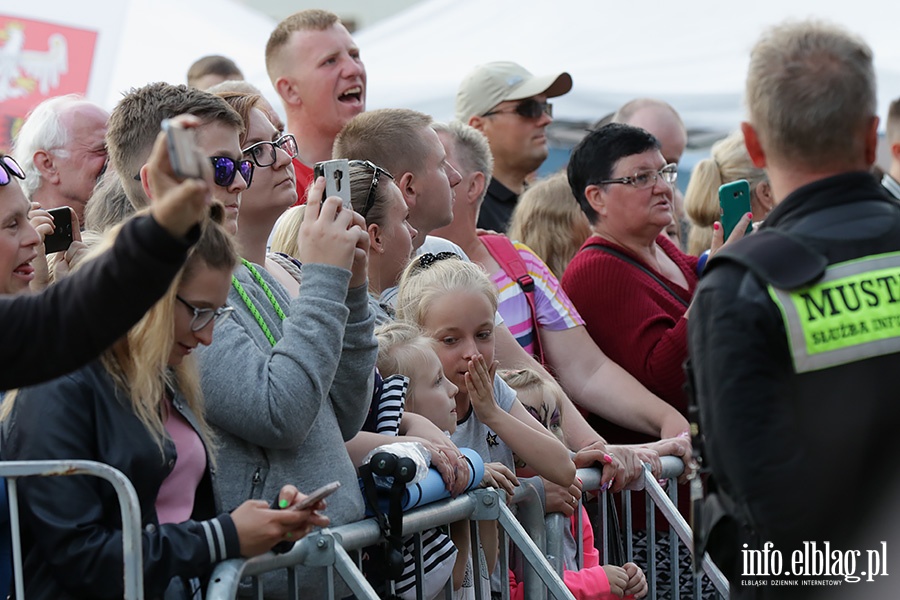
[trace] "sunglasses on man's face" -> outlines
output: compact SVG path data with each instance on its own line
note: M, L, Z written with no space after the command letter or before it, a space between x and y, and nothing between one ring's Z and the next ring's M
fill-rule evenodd
M5 155L0 159L0 186L4 186L8 185L14 176L20 179L25 179L25 175L19 164L11 156Z
M229 157L220 156L210 157L214 171L214 183L222 187L227 187L233 184L238 169L248 188L250 187L254 170L254 163L250 160L246 160L236 161Z
M552 104L546 101L540 101L534 98L530 98L521 101L511 110L496 110L490 111L481 116L485 117L497 114L516 114L524 118L535 120L540 118L545 114L552 118Z
M250 160L242 160L236 163L233 158L220 156L210 158L214 171L214 183L222 187L228 187L233 183L236 175L239 169L248 189L250 187L254 170L254 163ZM136 181L141 181L141 176L138 174L132 178ZM6 185L1 182L0 185Z

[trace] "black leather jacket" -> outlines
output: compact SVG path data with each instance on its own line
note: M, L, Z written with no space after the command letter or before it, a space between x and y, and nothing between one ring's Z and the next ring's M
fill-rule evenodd
M148 214L130 219L121 229L112 248L42 293L0 297L0 390L32 385L67 373L88 363L131 328L166 291L185 260L188 249L199 237L199 227L194 227L186 239L175 239Z
M900 404L894 379L900 370L900 353L894 352L800 373L795 369L784 321L767 288L767 282L778 282L780 288L797 289L817 282L827 266L869 256L900 251L900 209L868 173L851 173L824 179L796 190L772 211L761 230L776 233L750 236L711 260L696 292L689 322L689 347L706 448L706 459L720 488L740 507L731 516L755 531L759 543L770 541L788 557L790 549L803 541L827 541L843 551L854 549L870 515L876 514L883 499L884 475L895 470L898 451L893 440L900 423Z
M212 492L212 473L208 467L195 496L193 519L179 524L159 525L154 505L160 485L175 465L175 445L167 438L162 450L133 412L127 399L117 398L113 381L97 361L71 374L37 386L20 390L11 416L3 424L2 456L3 460L86 459L107 463L121 471L134 484L141 510L144 585L147 598L162 597L174 577L204 577L216 562L241 555L237 533L229 514L216 516ZM29 599L84 598L121 598L123 593L122 525L117 497L111 485L90 475L57 477L33 477L20 480L19 492L23 539L25 587ZM173 405L196 430L196 420L179 396L174 396Z

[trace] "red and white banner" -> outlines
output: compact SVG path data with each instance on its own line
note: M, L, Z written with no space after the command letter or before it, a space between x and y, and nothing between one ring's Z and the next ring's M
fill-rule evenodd
M0 14L0 151L8 151L22 121L31 109L47 98L71 93L86 94L94 56L97 32Z

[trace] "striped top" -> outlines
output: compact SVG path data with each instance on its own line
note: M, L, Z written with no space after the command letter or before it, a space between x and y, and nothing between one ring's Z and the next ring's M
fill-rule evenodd
M527 245L517 242L512 243L525 264L527 270L535 283L534 296L538 324L542 328L554 331L564 330L585 324L583 320L568 297L562 289L558 280L543 261ZM532 325L531 310L525 293L515 280L510 278L502 268L490 276L499 293L498 311L520 345L528 352L534 354L534 334Z

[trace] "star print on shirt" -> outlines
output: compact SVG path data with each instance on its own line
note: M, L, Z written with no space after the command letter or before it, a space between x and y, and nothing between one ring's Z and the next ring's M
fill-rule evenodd
M486 441L489 447L494 447L499 446L499 442L497 434L492 432L488 432L486 436Z

